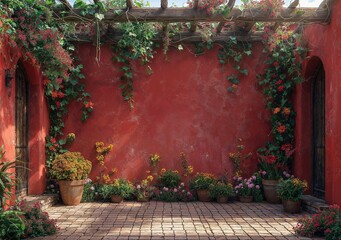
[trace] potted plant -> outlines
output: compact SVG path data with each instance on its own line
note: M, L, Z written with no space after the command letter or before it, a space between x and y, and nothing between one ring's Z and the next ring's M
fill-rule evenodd
M280 179L282 175L282 170L277 166L283 166L277 154L277 147L272 144L268 144L266 148L262 148L258 149L259 166L260 166L262 178L262 182L264 194L266 201L270 203L280 203L281 201L277 193L276 189Z
M61 195L64 205L77 205L81 202L85 181L88 177L91 170L92 164L89 160L87 160L78 152L67 152L62 154L57 155L52 164L50 172L52 176L58 181Z
M199 201L206 202L212 201L211 200L211 198L208 193L208 189L209 189L211 185L213 185L217 182L216 178L213 174L207 173L197 173L194 177L190 182L190 188L194 190L196 190L198 197Z
M233 195L233 188L231 184L230 183L226 184L222 182L218 182L215 184L210 186L209 191L209 196L212 198L217 199L215 200L219 203L224 203L228 202L228 197Z
M235 192L241 202L246 202L244 203L252 202L255 189L259 189L260 187L260 186L255 184L256 176L252 175L249 179L244 179L241 177L239 177L236 179Z
M290 179L280 181L277 187L277 191L278 195L282 200L283 207L285 212L292 213L297 213L301 212L301 200L304 192L307 188L307 182L301 180L297 178L288 178Z
M115 203L119 203L123 201L123 199L125 199L129 197L134 191L134 188L132 184L128 181L124 179L115 179L112 185L110 193L111 202Z

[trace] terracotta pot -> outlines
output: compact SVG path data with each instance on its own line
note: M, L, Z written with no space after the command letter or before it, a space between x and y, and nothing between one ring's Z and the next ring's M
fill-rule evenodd
M300 213L301 211L301 200L297 201L289 200L289 199L287 200L282 200L283 208L285 212L293 214L296 213Z
M202 190L197 190L198 200L202 202L208 202L212 201L211 197L209 197L208 190L206 189L200 189Z
M114 203L119 203L123 202L123 197L115 195L111 196L111 202Z
M224 196L221 196L217 197L217 202L220 203L227 203L228 201L228 197Z
M253 196L239 196L239 201L244 203L248 203L253 202Z
M61 197L64 204L70 206L76 205L80 204L82 197L85 181L86 180L79 180L67 181L63 180L58 182L59 184Z
M264 191L264 195L267 202L271 203L275 203L277 204L281 203L281 200L278 196L277 191L276 192L277 186L279 181L277 180L267 180L263 179L262 182Z

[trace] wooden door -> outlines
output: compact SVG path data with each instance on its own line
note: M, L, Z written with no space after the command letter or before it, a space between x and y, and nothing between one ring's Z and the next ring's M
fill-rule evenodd
M324 199L325 193L325 74L324 69L322 64L317 68L317 72L313 81L313 119L313 182L313 196Z
M28 191L28 169L29 165L28 152L28 87L26 75L22 66L19 64L17 67L15 76L16 86L15 119L16 147L16 195L17 199L21 199L22 197L27 195Z

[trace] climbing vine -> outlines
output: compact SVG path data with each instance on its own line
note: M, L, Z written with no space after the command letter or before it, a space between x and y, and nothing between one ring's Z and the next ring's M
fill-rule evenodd
M296 84L301 83L303 79L301 75L302 63L306 49L300 45L298 39L299 35L289 31L281 31L274 32L267 28L267 34L265 46L268 57L266 64L265 72L259 76L259 83L263 88L263 92L266 98L266 106L271 112L271 132L273 136L273 141L268 143L265 148L259 149L259 153L268 164L274 164L277 168L285 170L290 165L293 158L294 144L295 113L291 99Z
M84 77L81 72L82 65L75 65L72 56L73 46L66 42L63 32L63 24L57 23L51 15L52 14L48 7L53 4L53 1L46 1L45 5L33 0L22 1L16 0L3 0L0 3L1 14L0 21L2 25L0 29L2 37L7 38L11 46L17 48L23 53L24 59L31 62L32 65L41 69L44 77L44 90L49 109L50 127L49 134L46 138L47 165L49 166L56 153L64 151L63 147L67 140L62 138L63 134L64 122L63 118L67 113L67 108L72 100L76 100L82 103L82 120L86 120L92 111L93 104L90 100L90 95L85 91L84 86L80 81ZM58 143L56 138L60 139Z

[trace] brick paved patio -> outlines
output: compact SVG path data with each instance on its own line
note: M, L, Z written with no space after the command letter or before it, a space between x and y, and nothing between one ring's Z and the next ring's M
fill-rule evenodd
M60 240L65 239L91 239L95 240L100 239L152 239L298 239L293 233L292 227L296 225L297 218L304 215L292 215L284 213L281 205L276 205L264 203L259 203L243 204L238 202L225 204L193 202L195 203L175 203L153 202L145 203L127 202L122 204L102 203L86 203L75 207L57 206L48 209L51 217L57 219L58 225L60 229L56 235L38 239L56 239Z

